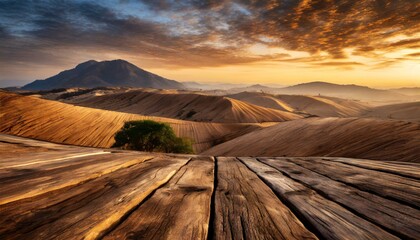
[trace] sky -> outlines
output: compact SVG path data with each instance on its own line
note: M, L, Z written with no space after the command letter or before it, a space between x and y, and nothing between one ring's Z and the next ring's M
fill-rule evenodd
M165 77L180 81L275 84L288 85L314 81L323 81L341 84L356 84L379 88L420 87L420 0L236 0L113 0L93 1L83 0L63 1L0 0L0 87L22 85L37 79L44 79L91 59L100 60L124 59L144 69Z

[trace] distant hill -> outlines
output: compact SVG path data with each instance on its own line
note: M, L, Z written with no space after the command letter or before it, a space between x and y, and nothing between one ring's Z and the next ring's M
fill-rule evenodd
M253 85L252 85L244 87L238 87L229 89L229 91L227 92L234 94L234 93L247 92L271 92L273 89L277 89L272 87L259 84L255 84Z
M402 94L413 96L420 96L420 87L414 87L410 88L402 88L394 89L390 89L391 91L396 92Z
M124 60L116 60L99 62L92 60L79 64L75 68L61 72L58 74L44 80L37 80L22 87L25 90L48 90L60 88L64 88L81 87L85 88L104 87L141 87L165 89L179 89L184 88L184 85L176 81L167 79L146 71Z
M273 95L265 93L253 92L244 92L226 96L253 104L264 107L285 111L300 113L305 113L322 117L341 117L358 116L366 112L369 108L369 106L359 101L348 100L339 98L322 96L323 97L315 96L291 95Z
M404 103L379 106L371 109L362 116L365 117L372 117L386 119L403 120L405 121L420 122L420 102L413 102L409 103Z
M224 90L234 88L239 88L247 86L246 84L242 84L226 83L221 83L215 82L217 83L211 83L195 82L192 81L188 82L182 82L183 85L187 87L186 88L194 90Z
M310 82L296 85L284 88L277 89L275 93L287 94L312 95L334 96L335 97L354 99L364 100L383 101L395 101L399 100L401 101L410 99L411 98L403 94L392 91L375 89L364 86L354 85L342 85L323 82Z

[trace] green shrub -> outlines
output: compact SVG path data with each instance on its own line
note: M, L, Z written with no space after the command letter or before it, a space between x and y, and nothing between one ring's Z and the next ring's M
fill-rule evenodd
M188 139L177 137L171 127L165 123L161 123L149 120L143 120L141 121L130 121L125 123L123 127L115 136L115 143L112 147L120 147L126 149L153 152L153 151L171 153L193 153L192 145L192 141Z

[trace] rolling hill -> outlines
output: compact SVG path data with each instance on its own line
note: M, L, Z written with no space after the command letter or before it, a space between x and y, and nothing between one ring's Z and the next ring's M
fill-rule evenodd
M353 85L343 85L324 82L310 82L296 85L284 88L276 89L275 93L282 94L312 95L317 95L330 96L348 99L354 99L370 101L401 101L405 100L410 99L410 97L399 93L387 90L382 90L371 88L365 86Z
M0 91L0 132L58 143L62 143L82 146L101 147L111 147L114 142L114 135L122 126L125 121L135 120L150 119L157 121L169 123L174 129L177 135L190 138L194 141L194 150L198 153L215 145L260 128L271 124L212 123L186 121L168 118L144 116L142 115L125 113L82 107L59 102L42 99L36 97L19 95Z
M391 91L406 95L420 97L420 87L413 87L409 88L402 88L394 89L390 89Z
M238 94L228 95L229 97L261 106L286 111L300 113L305 113L322 117L343 117L358 116L365 112L369 109L369 105L356 101L330 97L295 95L273 95L264 93L250 92L243 92Z
M144 70L126 61L122 60L105 61L99 62L92 60L79 64L75 68L61 72L58 74L44 80L37 80L22 87L23 90L48 90L62 88L83 87L83 88L106 87L145 87L163 89L177 89L184 88L183 84L176 81L167 79Z
M295 109L289 105L289 104L278 99L273 95L269 94L262 93L256 92L241 92L236 94L226 95L228 97L260 106L268 108L277 109L277 110L293 112Z
M371 109L366 113L361 116L368 117L372 117L386 119L404 120L407 121L420 122L420 102L413 102L411 103L393 104L389 105L379 106Z
M219 96L212 96L190 93L175 93L171 91L153 91L136 90L132 91L100 96L93 96L80 102L75 102L77 105L108 110L138 114L152 116L157 116L197 121L206 122L245 123L272 122L280 122L289 120L300 119L302 116L292 113L254 105L230 98Z
M224 156L293 156L297 157L302 156L331 156L348 157L383 160L404 161L420 162L420 124L400 121L385 120L362 118L310 118L308 119L298 120L282 123L263 129L252 132L232 140L216 146L202 153L204 154Z

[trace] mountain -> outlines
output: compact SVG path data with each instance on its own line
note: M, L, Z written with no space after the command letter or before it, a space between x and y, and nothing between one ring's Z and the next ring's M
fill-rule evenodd
M311 95L318 95L331 96L350 99L354 99L376 101L401 101L410 99L410 97L393 91L375 89L364 86L354 85L343 85L335 84L324 82L310 82L296 85L284 88L277 89L275 92L278 94L288 94Z
M139 87L148 88L171 89L179 89L184 88L184 85L176 81L167 79L146 71L124 60L116 60L99 62L92 60L79 64L75 68L61 72L58 74L44 80L38 80L26 85L21 89L28 90L48 90L60 88L83 87L83 88L104 87Z

